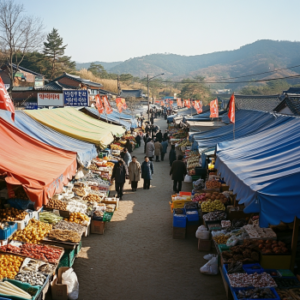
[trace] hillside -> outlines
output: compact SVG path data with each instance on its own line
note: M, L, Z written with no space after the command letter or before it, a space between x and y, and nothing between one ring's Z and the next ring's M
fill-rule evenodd
M96 61L93 63L96 63L100 64L108 71L112 68L122 63L121 61L119 62L104 62ZM79 70L84 69L88 69L90 65L93 62L81 63L76 62L76 69Z

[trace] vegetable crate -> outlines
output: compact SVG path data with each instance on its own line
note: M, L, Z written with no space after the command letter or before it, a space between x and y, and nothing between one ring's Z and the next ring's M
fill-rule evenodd
M20 281L8 279L4 279L4 281L7 281L21 289L25 291L25 292L29 292L30 290L30 294L33 294L31 300L36 300L39 295L41 288L42 287L32 286L27 283L23 283ZM9 299L16 300L25 299L25 298L17 296L9 296ZM0 293L0 297L4 297L4 299L8 299L6 297L8 297L7 295L3 294Z
M65 250L65 252L60 261L57 269L59 269L61 267L72 267L73 264L77 253L76 254L76 249L79 245L74 249L72 250Z
M80 241L80 242L76 248L75 249L75 255L77 256L80 251L82 247L82 241Z

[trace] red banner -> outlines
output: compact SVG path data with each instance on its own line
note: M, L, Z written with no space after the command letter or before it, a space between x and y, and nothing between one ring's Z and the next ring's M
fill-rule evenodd
M120 114L122 111L123 106L122 99L121 98L117 98L116 101L116 105L119 112Z
M106 113L107 114L111 114L113 111L113 109L112 109L108 100L107 96L102 96L102 101L103 99L104 106Z
M165 102L168 103L169 101L169 99L165 99Z
M12 114L12 119L14 122L15 116L15 109L12 101L6 89L1 77L0 78L0 109L10 111Z
M182 103L181 98L177 98L177 105L178 107L182 107Z
M102 102L100 98L100 95L99 94L95 96L96 100L96 107L98 110L99 114L102 114L104 112L104 108Z
M219 114L218 107L218 99L216 99L210 102L210 118L218 118Z
M190 99L185 99L184 102L184 106L190 108L191 106Z
M122 109L126 110L127 108L127 106L125 98L121 98L122 108Z
M198 114L202 113L203 109L202 111L202 101L198 100L197 100L195 101L194 102L194 107L197 112L197 114Z
M174 106L173 105L173 100L170 100L169 103L170 107Z
M229 117L231 123L235 123L235 97L233 93L230 99L229 106L228 118Z
M164 101L161 101L161 106L164 106Z

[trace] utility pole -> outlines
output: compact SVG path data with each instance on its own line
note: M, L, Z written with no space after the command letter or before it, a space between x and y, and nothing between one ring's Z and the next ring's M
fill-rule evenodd
M148 107L148 121L150 121L150 103L149 100L150 102L149 95L149 76L147 73L147 93Z
M120 77L118 74L117 81L117 86L118 92L118 96L120 96L121 90L120 81Z

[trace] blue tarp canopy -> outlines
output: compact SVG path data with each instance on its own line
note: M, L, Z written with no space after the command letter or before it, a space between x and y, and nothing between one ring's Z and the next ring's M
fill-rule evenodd
M95 145L78 140L62 134L36 121L21 111L16 111L15 116L15 123L11 119L11 113L7 111L0 110L0 117L11 124L15 126L22 131L28 135L44 143L61 149L70 151L77 152L78 160L85 166L87 166L89 161L98 156L97 155L97 151Z
M181 116L184 117L186 115L192 115L197 114L197 112L194 108L194 107L190 108L185 108L179 109L177 113L173 115L168 116L167 118L168 122L172 122L174 118Z
M97 118L101 117L100 118L105 121L107 117L107 120L116 124L123 126L128 130L131 128L138 128L136 119L129 115L122 113L118 113L114 108L112 113L107 115L105 113L101 114L99 114L98 110L94 108L89 107L85 107L83 111L85 110Z
M232 188L238 199L240 199L239 203L244 203L246 207L244 211L247 213L260 212L260 227L267 227L269 224L276 225L282 221L286 223L292 222L296 216L300 219L300 190L299 186L300 180L300 118L289 118L286 122L257 134L233 141L218 144L216 167L228 185Z
M267 112L246 110L239 110L236 112L235 135L235 139L241 138L271 128L285 122L286 122L293 118L285 116ZM201 133L197 133L193 135L194 142L192 148L193 150L198 149L204 149L214 147L219 143L227 141L233 140L233 123L216 129ZM224 118L228 116L225 114Z
M209 121L214 120L210 118L210 111L205 111L207 112L204 112L200 114L195 115L192 117L184 117L183 120L184 122L189 121L205 121L205 120ZM224 110L223 111L219 111L219 116L221 116L228 112Z

